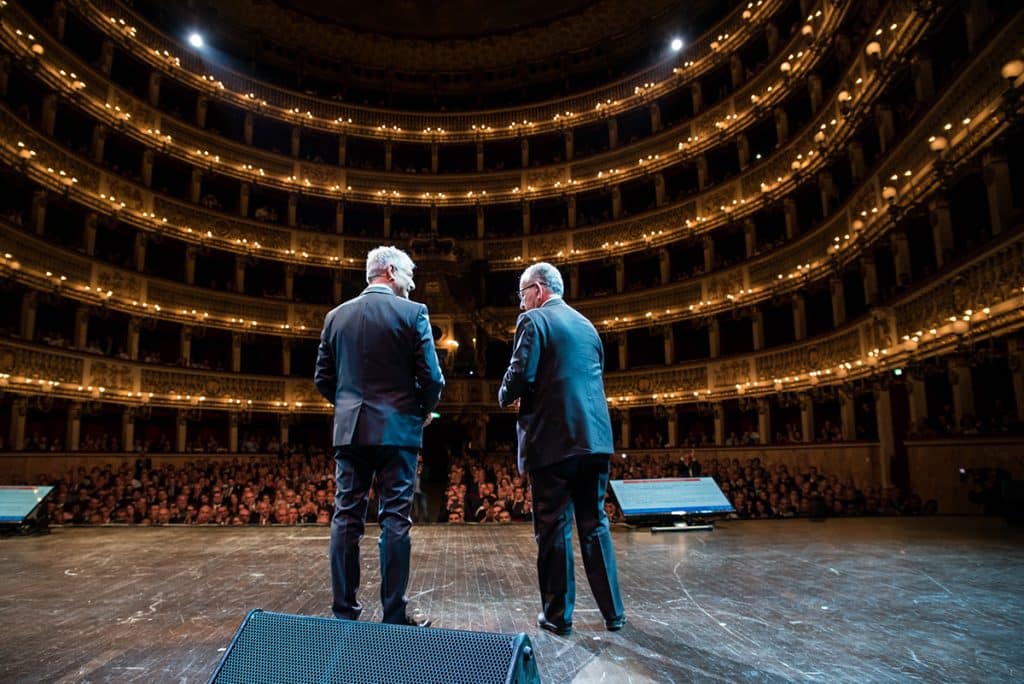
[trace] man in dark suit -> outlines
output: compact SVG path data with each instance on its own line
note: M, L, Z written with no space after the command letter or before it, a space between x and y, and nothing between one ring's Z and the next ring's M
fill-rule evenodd
M538 548L538 575L543 608L537 623L544 629L562 635L571 633L575 597L571 529L574 511L587 578L608 630L619 630L626 620L619 590L616 562L604 504L613 449L612 431L602 377L604 359L601 339L591 323L562 299L564 288L560 272L548 263L536 263L525 270L520 279L521 314L518 318L511 361L500 388L498 400L502 407L519 405L517 425L519 470L531 475L534 527Z
M318 391L335 407L333 434L337 484L330 550L334 616L344 619L358 619L362 609L356 597L360 580L359 543L363 535L367 509L367 495L376 474L375 492L379 500L381 591L384 623L429 626L429 620L408 616L405 592L409 580L411 511L418 452L422 445L422 431L439 401L444 382L436 353L426 305L409 301L415 265L406 253L394 247L381 246L367 255L366 274L368 285L360 295L327 313L320 343L314 379Z

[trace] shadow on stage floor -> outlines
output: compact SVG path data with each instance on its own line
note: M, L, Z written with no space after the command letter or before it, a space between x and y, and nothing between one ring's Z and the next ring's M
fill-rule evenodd
M922 518L757 521L720 523L714 532L653 535L643 530L615 530L614 538L629 624L619 633L606 632L577 560L580 591L573 635L560 638L536 628L538 607L533 535L529 526L419 526L414 529L414 567L409 589L411 603L431 616L437 626L477 631L529 633L544 682L1024 681L1024 588L1024 533L994 518ZM326 527L277 528L104 528L56 529L51 535L0 539L0 625L0 681L138 682L206 682L245 614L252 608L309 615L329 614ZM375 527L362 546L364 620L380 620Z

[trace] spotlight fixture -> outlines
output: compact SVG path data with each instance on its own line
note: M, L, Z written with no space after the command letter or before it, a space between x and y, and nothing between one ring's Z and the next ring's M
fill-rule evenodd
M670 46L673 51L678 52L682 49L683 45L683 40L677 37L672 39Z
M204 40L201 34L197 32L191 32L188 37L188 41L191 46L198 49L204 47Z

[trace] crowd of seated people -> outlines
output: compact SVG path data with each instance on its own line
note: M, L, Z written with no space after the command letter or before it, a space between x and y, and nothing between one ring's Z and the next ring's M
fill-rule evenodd
M440 520L452 523L474 522L481 523L498 523L519 522L532 520L532 501L527 480L517 473L514 460L506 455L474 455L451 458L448 483L444 497L445 503Z
M53 484L56 488L45 504L50 524L203 525L265 526L269 525L328 524L332 516L334 495L334 461L321 451L313 449L292 452L283 449L279 455L238 457L225 461L200 460L154 467L146 456L139 457L134 463L74 468L55 478L42 476L40 482Z

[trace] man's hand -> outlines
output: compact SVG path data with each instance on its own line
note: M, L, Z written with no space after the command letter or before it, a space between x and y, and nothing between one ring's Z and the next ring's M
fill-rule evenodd
M515 409L519 410L521 401L521 398L518 398L509 404L510 407L514 407Z

